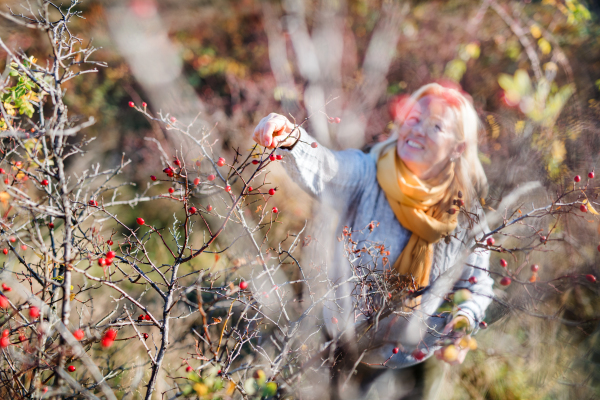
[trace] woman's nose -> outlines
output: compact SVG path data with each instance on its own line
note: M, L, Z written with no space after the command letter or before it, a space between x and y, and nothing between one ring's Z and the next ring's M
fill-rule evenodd
M424 125L421 123L419 123L414 126L413 125L412 131L415 135L423 137L427 134L426 133Z

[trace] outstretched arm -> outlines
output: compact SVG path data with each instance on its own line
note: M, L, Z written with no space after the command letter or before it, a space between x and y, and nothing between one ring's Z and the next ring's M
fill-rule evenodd
M334 196L339 201L352 201L362 190L369 179L376 179L376 166L374 160L368 155L356 149L352 149L341 151L332 151L320 145L302 127L295 127L284 116L273 113L263 119L256 127L253 138L258 144L270 148L277 148L277 153L284 156L284 166L290 177L306 191L317 198L322 198L324 194Z

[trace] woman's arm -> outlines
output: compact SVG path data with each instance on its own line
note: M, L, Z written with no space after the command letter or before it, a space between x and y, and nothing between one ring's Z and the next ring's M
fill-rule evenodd
M471 299L461 304L457 315L462 315L468 318L471 327L475 333L479 328L479 324L485 317L486 310L493 298L493 287L494 281L488 272L489 268L490 252L479 249L477 252L470 254L466 261L461 277L455 286L455 290L465 288L471 291L473 295ZM485 215L478 204L479 210L473 210L478 214L479 220L479 226L484 233L489 231ZM470 245L475 244L472 240Z
M376 164L370 156L356 149L352 149L341 151L332 151L320 145L301 127L296 128L283 116L276 114L272 114L262 119L255 130L253 138L258 144L271 148L277 147L277 154L283 155L283 165L290 177L306 191L315 197L322 199L325 193L340 202L352 201L361 193L369 179L376 179Z
M455 285L455 289L465 288L469 290L473 293L472 298L461 304L457 315L462 315L468 318L471 327L475 333L479 328L479 324L485 317L486 310L493 298L493 286L494 282L488 272L489 266L489 250L478 254L473 253L467 259L460 281Z

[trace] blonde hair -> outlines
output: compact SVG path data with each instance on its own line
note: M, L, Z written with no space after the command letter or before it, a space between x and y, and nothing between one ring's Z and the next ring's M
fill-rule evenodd
M455 182L452 186L457 190L462 190L466 207L470 211L473 200L486 196L488 188L487 179L478 155L478 131L483 126L470 100L458 90L442 86L436 83L432 83L423 86L413 93L408 100L400 108L396 119L402 122L420 98L430 95L443 99L456 114L457 126L455 136L459 143L465 143L465 148L459 159L455 160ZM370 155L377 161L392 145L396 145L398 140L398 129L395 129L390 137L384 141L375 145L370 151Z

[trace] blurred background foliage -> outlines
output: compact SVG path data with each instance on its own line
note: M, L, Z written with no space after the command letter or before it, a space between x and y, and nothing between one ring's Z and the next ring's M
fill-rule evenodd
M599 6L592 2L567 0L517 1L415 0L403 2L402 16L397 19L399 38L385 77L385 87L357 119L364 121L365 131L348 142L343 133L345 125L329 125L328 137L318 137L334 149L367 145L384 138L391 128L394 103L427 82L442 80L458 84L472 97L485 126L479 150L491 185L487 204L493 208L507 191L526 181L540 179L547 188L567 185L565 178L595 169L600 147L600 43ZM270 112L291 113L299 122L308 115L304 95L308 82L299 65L303 52L294 51L291 36L297 33L287 1L226 0L91 0L84 3L83 19L73 20L72 30L99 49L96 59L108 62L108 67L68 82L65 97L72 115L83 121L92 115L98 122L86 132L97 138L88 156L70 164L72 171L88 167L90 160L107 166L118 164L122 157L132 159L134 167L126 170L123 178L145 188L150 174L160 174L164 161L148 137L156 138L171 156L178 154L193 160L200 158L168 140L168 132L128 107L127 103L147 101L150 112L162 111L179 117L192 107L219 140L220 154L232 160L234 147L244 151L251 147L250 137L256 123ZM503 321L478 335L480 350L471 354L463 366L432 372L445 378L441 384L450 398L515 399L599 398L598 290L585 286L544 297L541 308L567 319L585 320L586 324L573 327L554 321L510 313ZM321 81L339 80L339 90L324 93L326 98L341 97L332 104L333 116L341 115L356 89L364 83L363 61L375 30L389 2L384 0L304 1L302 11L309 33L333 9L342 33L338 46L315 42L325 52L341 52L340 72L336 77L323 76ZM131 60L119 44L112 23L117 7L125 7L132 17L119 23L136 24L137 19L147 21L147 37L164 30L166 46L173 51L173 71L192 92L166 87L150 93L132 71ZM598 220L593 223L560 227L570 232L586 261L573 263L573 250L536 256L539 264L553 265L550 274L577 266L598 274L596 244ZM279 167L268 177L280 187L283 210L282 224L268 237L276 243L288 230L296 231L316 213L312 200L287 181ZM39 33L2 20L0 35L10 48L19 49L43 62L50 50ZM121 210L119 218L132 223L137 215L168 225L179 206L164 200L164 207L156 208L156 203ZM244 252L233 256L199 258L190 268L212 267L215 263L244 265ZM292 84L283 84L274 76L273 60L280 57ZM18 2L5 0L0 3L20 13ZM9 108L26 113L26 105L13 103ZM285 45L274 50L273 33ZM523 292L511 287L511 295L523 297ZM150 194L166 191L166 187L151 189ZM0 69L6 57L0 50ZM529 255L516 261L530 262ZM185 97L196 100L184 105ZM198 201L208 202L208 195Z

